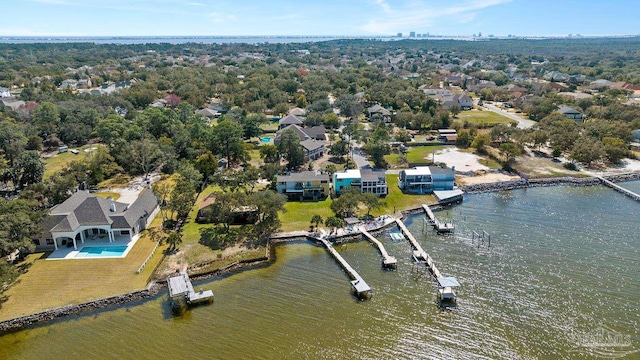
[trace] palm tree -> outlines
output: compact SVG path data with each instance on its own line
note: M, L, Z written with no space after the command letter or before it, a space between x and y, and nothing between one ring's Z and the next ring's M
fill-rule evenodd
M344 220L340 218L333 216L329 217L325 220L325 225L329 226L330 227L335 231L336 229L341 227L344 226Z
M181 244L182 242L182 234L179 233L174 231L169 234L166 239L165 238L166 243L170 245L169 251L172 251L176 249L177 245Z
M311 224L314 225L314 228L317 229L319 225L324 223L324 221L321 215L315 214L311 217Z

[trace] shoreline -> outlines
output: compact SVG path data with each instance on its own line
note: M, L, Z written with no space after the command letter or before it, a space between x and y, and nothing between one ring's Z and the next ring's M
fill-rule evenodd
M0 336L6 334L72 315L76 315L88 312L117 306L137 301L143 301L154 297L167 286L165 282L159 282L151 281L145 289L105 298L49 310L0 322ZM270 239L265 246L265 255L258 258L238 261L215 270L202 273L196 271L189 275L193 281L201 281L220 276L234 274L242 271L269 265L276 260L274 246L297 242L309 242L316 245L311 233L307 231L297 231L288 236L284 234L280 234ZM460 187L467 194L472 194L522 189L532 187L565 186L591 186L603 184L597 177L582 178L562 177L560 178L523 179L513 181L468 185ZM332 236L329 240L335 244L362 241L362 234L358 232ZM620 182L636 180L640 180L640 172L634 172L625 174L602 176L608 180L614 182ZM422 206L400 210L400 219L422 211ZM373 236L385 230L396 226L395 221L370 230L369 231ZM430 208L441 209L445 206L437 204L429 204ZM198 269L195 265L193 269Z

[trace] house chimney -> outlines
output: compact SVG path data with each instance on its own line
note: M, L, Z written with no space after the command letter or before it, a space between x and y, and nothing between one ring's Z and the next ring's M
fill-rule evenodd
M114 212L116 211L116 207L115 202L111 202L110 207L110 212Z

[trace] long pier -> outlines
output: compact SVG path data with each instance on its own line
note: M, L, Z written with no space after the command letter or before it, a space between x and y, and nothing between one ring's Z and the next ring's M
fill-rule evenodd
M312 237L323 244L327 249L332 256L339 264L344 270L352 280L351 279L351 284L357 294L358 298L363 299L369 298L371 295L371 288L357 272L356 270L352 268L344 258L337 252L329 241L322 238Z
M454 231L455 227L454 227L453 223L441 223L435 216L431 209L427 205L423 204L422 206L429 220L429 221L438 233L445 233Z
M425 252L415 238L409 231L404 224L400 219L396 219L397 224L403 234L409 241L414 249L414 257L418 260L422 260L432 273L436 279L442 277L442 275L435 265L432 258Z
M602 177L598 176L597 177L601 182L603 184L637 201L640 201L640 195L637 194L614 183Z
M397 259L394 257L389 255L381 242L379 241L368 232L362 227L358 228L364 236L372 243L377 246L382 257L382 267L389 269L395 269L397 266Z

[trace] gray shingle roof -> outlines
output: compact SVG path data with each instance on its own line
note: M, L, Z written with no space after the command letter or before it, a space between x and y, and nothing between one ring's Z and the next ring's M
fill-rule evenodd
M43 227L46 231L59 232L72 232L80 226L110 226L113 228L132 228L140 218L150 215L157 205L157 199L151 190L144 190L139 196L133 204L129 205L124 203L114 202L83 191L76 192L67 200L51 209L49 215L43 222ZM112 203L116 211L111 211Z
M302 146L308 151L311 151L316 150L322 147L324 147L324 142L322 141L317 140L313 139L306 139L308 140L301 141L300 144Z
M279 124L282 125L289 125L293 124L297 125L301 125L304 123L304 119L301 118L297 116L290 114L279 120Z
M324 180L329 181L329 175L325 174L320 174L314 171L306 171L302 172L298 172L289 174L290 175L277 176L277 182L300 181L320 181Z

